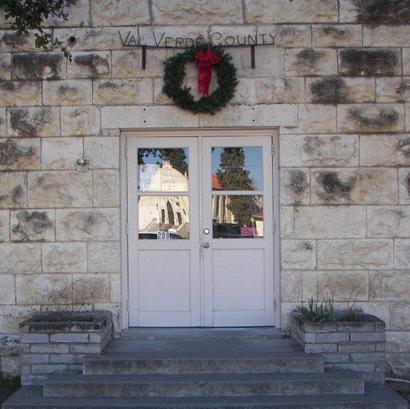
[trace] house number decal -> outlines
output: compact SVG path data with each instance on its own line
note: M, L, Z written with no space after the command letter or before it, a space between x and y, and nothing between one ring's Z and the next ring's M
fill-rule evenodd
M170 240L170 233L166 231L159 231L157 234L157 239L160 240Z

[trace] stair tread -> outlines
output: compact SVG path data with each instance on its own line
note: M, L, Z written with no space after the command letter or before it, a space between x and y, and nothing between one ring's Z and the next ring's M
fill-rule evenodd
M355 409L366 408L364 409L378 408L385 404L396 405L384 407L391 409L407 409L407 402L385 385L366 384L365 394L361 395L355 394L317 395L272 396L210 397L145 397L131 398L89 397L85 398L49 397L42 397L42 387L34 386L22 388L3 405L3 409L33 408L37 409L44 408L87 408L91 409L104 408L114 409L129 408L141 409L146 408L191 408L195 407L202 408L236 408L240 407L249 408L255 407L279 408L306 409L308 404L319 408L321 404L327 408L339 404L338 408L342 409L341 404L357 405Z

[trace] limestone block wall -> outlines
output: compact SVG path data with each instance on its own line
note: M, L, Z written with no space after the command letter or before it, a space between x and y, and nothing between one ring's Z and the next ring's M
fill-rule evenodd
M48 21L49 28L70 45L74 61L68 63L59 51L47 52L35 49L33 36L18 37L3 19L0 23L0 330L5 343L18 333L18 322L34 311L100 308L113 311L117 327L120 314L119 128L225 126L278 126L280 134L281 272L282 321L285 328L290 311L302 300L316 294L332 294L343 308L352 296L363 309L385 320L387 328L387 350L392 368L403 376L410 376L410 30L410 1L356 0L152 0L76 0L70 3L68 22ZM237 93L231 105L214 117L192 114L174 108L162 92L162 61L172 50L148 51L146 71L141 68L141 49L124 48L118 33L131 30L143 36L153 30L184 37L217 31L241 36L261 32L276 32L275 46L256 48L256 69L251 69L249 50L231 49L240 79ZM75 162L83 157L89 160L89 170L80 170Z

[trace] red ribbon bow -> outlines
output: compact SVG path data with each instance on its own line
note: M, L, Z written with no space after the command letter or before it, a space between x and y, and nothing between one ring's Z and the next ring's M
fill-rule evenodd
M205 50L207 51L198 51L195 55L195 59L198 65L198 93L208 96L209 92L210 83L212 78L212 66L220 63L221 59L217 53L210 49Z

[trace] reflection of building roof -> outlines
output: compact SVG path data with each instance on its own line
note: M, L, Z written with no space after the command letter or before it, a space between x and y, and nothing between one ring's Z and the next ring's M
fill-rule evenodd
M220 181L218 177L216 175L212 175L212 190L222 190L222 186Z

